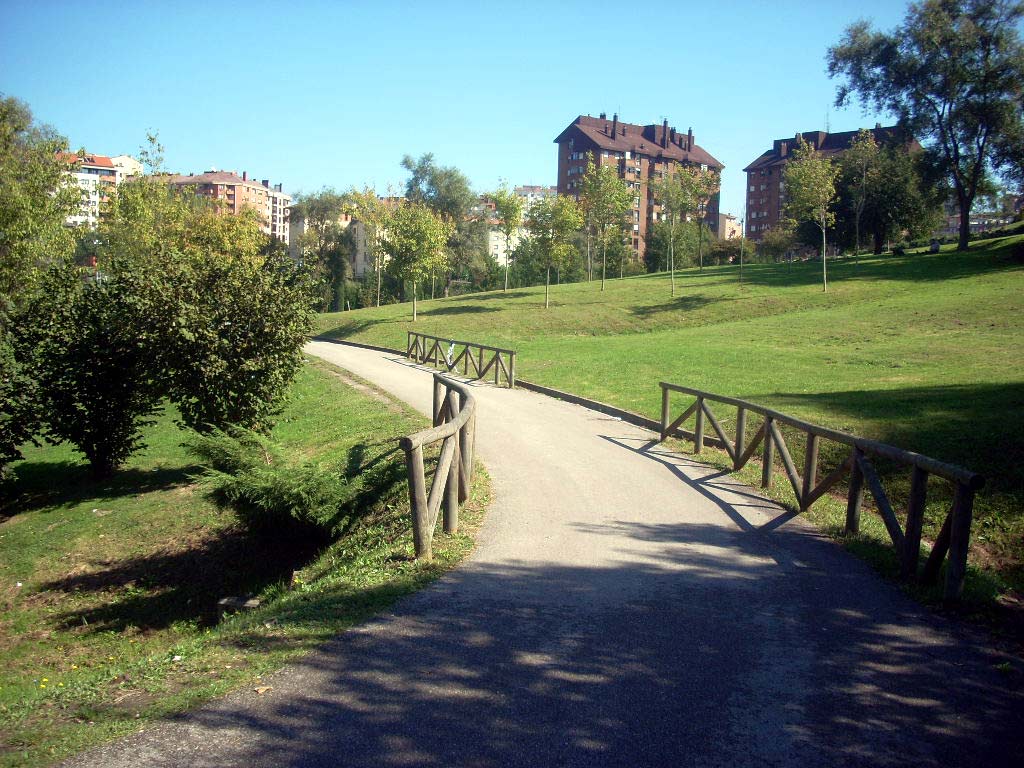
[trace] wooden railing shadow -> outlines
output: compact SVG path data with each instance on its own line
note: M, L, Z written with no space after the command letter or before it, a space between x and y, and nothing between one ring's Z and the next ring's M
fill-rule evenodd
M499 387L503 379L509 388L515 387L515 351L464 341L442 338L408 331L406 357L422 364L429 364L437 368L442 368L449 372L458 370L461 364L463 376L479 379L483 379L493 372L494 384Z
M695 454L699 454L706 443L725 450L733 462L734 471L741 469L762 446L762 488L771 486L776 451L802 511L806 510L839 482L849 475L845 531L852 534L859 532L861 510L865 489L870 492L899 557L901 577L929 584L936 582L944 559L949 555L943 599L955 602L963 592L975 492L984 486L984 478L971 471L883 443L812 424L750 402L669 383L662 382L661 440L676 434L693 439ZM917 574L929 474L944 478L955 485L954 499L922 571ZM902 527L871 458L882 458L910 468L912 473L905 527ZM820 440L828 440L851 447L847 458L822 479L817 478ZM798 472L780 428L780 423L807 434L803 475ZM735 438L729 437L709 405L709 401L737 407ZM693 396L696 400L676 418L671 419L670 399L673 392ZM747 416L751 413L763 416L763 422L749 442L746 438ZM692 416L695 420L693 432L678 429ZM709 423L718 439L705 436L705 422Z
M457 533L459 522L459 505L468 498L473 477L475 438L476 401L466 385L435 372L433 376L434 385L433 408L433 427L399 439L399 445L405 453L409 487L410 508L412 513L414 546L417 559L431 560L433 532L443 503L444 509L443 525L445 533ZM428 494L425 471L424 448L438 442L443 443Z

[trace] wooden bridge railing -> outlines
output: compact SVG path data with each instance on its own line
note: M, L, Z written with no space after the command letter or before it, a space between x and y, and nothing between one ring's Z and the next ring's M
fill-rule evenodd
M494 385L499 386L503 378L510 389L515 387L515 351L478 344L471 342L441 338L410 331L407 340L407 357L419 363L427 363L450 372L458 369L461 363L463 375L470 377L470 369L474 370L472 378L483 379L493 370Z
M446 533L456 533L459 522L459 505L467 500L473 476L475 436L476 402L467 386L434 373L433 427L399 439L399 444L406 456L415 553L418 559L432 560L432 536L443 501L444 511L443 525ZM434 476L428 494L425 472L424 447L443 440Z
M700 453L706 442L726 450L733 462L734 470L742 468L763 443L762 487L771 486L775 451L779 456L802 512L849 474L845 531L853 534L859 532L860 514L865 485L871 494L899 556L901 577L908 579L917 578L921 536L926 500L928 478L931 473L955 484L954 500L920 576L922 583L936 583L943 559L949 554L943 598L951 601L960 598L965 575L975 492L984 485L984 478L976 473L889 445L812 424L747 401L662 382L661 440L673 434L692 416L696 416L694 430L684 435L693 439L695 453ZM870 457L881 457L911 468L912 474L905 528L902 528ZM819 481L818 476L819 443L823 439L850 446L849 456L835 470ZM778 425L787 425L807 434L803 476L799 474ZM737 410L735 438L730 438L709 406L708 401L734 406ZM670 421L670 395L673 391L697 398L681 415ZM749 442L745 440L747 417L749 413L759 414L765 420ZM705 420L710 424L719 439L705 437Z

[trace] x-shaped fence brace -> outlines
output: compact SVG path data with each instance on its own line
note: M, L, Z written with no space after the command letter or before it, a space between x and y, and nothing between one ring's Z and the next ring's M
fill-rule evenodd
M515 351L468 342L437 337L409 331L407 341L407 358L422 364L429 364L437 368L442 368L449 372L458 370L461 365L463 375L469 378L484 379L492 372L495 386L500 386L503 380L510 389L515 387Z

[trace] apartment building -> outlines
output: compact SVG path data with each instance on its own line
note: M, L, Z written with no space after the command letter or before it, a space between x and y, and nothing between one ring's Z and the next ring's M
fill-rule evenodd
M814 131L796 134L791 138L774 140L772 148L766 151L743 170L747 173L746 200L747 213L745 226L747 237L757 241L770 229L780 222L785 202L783 170L790 160L800 137L825 157L835 157L848 149L859 130L833 133ZM907 138L897 126L883 127L877 123L871 132L876 142L882 145L904 144L911 148L919 146L915 140Z
M604 112L597 117L580 115L553 140L558 144L558 167L557 188L558 194L569 194L578 198L582 190L582 179L589 160L600 166L613 167L634 193L631 215L631 231L628 243L639 260L644 257L646 233L662 212L650 195L648 181L685 166L694 166L720 173L725 166L696 143L692 129L684 134L669 126L668 119L661 124L640 125L620 122L616 113L610 121ZM719 203L717 193L709 203L704 219L717 235Z
M60 159L68 164L67 174L69 181L81 190L81 201L78 211L66 219L66 225L74 226L96 227L100 219L102 206L109 200L109 194L120 180L118 170L111 157L91 154L80 155L73 153L61 153Z
M291 197L282 191L282 184L271 185L267 178L260 181L250 178L245 170L240 177L235 171L220 171L212 169L201 174L175 175L168 177L168 183L178 186L194 188L195 192L218 202L222 211L230 215L236 215L246 208L255 209L261 218L263 231L284 243L289 243L289 217Z

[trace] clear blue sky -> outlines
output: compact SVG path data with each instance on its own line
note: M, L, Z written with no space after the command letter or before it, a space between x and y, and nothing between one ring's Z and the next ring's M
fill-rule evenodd
M848 24L861 16L888 30L901 21L906 5L886 0L803 2L574 3L308 2L192 2L65 2L0 0L0 92L26 100L39 120L55 127L77 147L101 154L136 154L149 129L159 130L169 169L187 173L218 167L281 183L289 193L370 183L382 192L403 187L402 155L432 152L440 163L460 167L479 192L494 188L499 182L555 184L557 134L579 114L618 113L623 121L645 124L667 119L682 131L692 126L697 142L724 163L723 210L742 214L743 168L778 138L813 129L851 130L886 118L832 107L836 85L825 74L824 53Z

